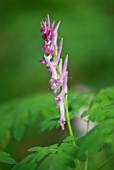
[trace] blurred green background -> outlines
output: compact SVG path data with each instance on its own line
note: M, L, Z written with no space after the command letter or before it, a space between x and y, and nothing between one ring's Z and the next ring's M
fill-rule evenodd
M78 0L70 0L72 1L60 0L55 1L53 0L40 0L36 1L18 0L0 0L0 102L4 102L7 100L33 93L37 91L41 91L49 90L48 83L49 76L48 76L46 71L45 66L38 62L39 58L43 56L44 53L41 49L43 42L41 38L40 28L39 24L42 19L45 19L46 14L50 14L51 20L55 19L56 21L61 20L61 25L59 29L59 41L63 36L64 42L62 56L64 58L67 52L69 55L69 77L73 77L69 81L70 87L75 86L75 84L83 84L96 89L103 87L112 85L114 82L113 74L114 75L114 0L88 0L84 1Z
M112 86L114 82L113 74L114 76L114 1L112 0L72 0L68 1L64 0L34 0L30 1L26 0L0 0L0 103L4 103L7 101L38 92L50 91L48 84L49 76L44 65L38 62L39 58L41 58L44 53L41 48L43 44L40 31L40 21L45 19L45 15L49 14L51 18L51 21L56 20L56 22L61 21L58 40L63 37L64 41L62 55L63 59L68 52L69 56L69 67L68 65L69 73L69 86L74 87L79 84L84 85L98 91L102 87ZM60 131L56 130L46 133L46 132L39 137L35 125L32 127L28 127L27 131L22 141L18 145L15 141L11 141L10 146L7 150L16 156L16 159L19 160L27 154L26 151L28 147L36 145L37 141L39 145L44 145L54 143L61 135L65 136ZM102 158L102 163L106 157L102 153L93 161L93 166L95 166L96 162L101 163L101 156ZM50 142L50 135L54 135L56 132L57 133ZM33 136L33 130L35 135ZM30 137L32 141L29 141ZM23 150L22 152L19 148Z

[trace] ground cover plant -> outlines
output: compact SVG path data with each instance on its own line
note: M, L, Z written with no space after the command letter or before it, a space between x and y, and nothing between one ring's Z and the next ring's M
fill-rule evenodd
M85 89L81 90L76 89L72 89L68 91L68 82L69 78L67 64L68 66L68 53L64 60L61 56L63 44L63 38L58 39L58 30L60 26L61 22L59 21L56 25L54 20L52 23L48 14L46 19L40 23L40 28L44 44L42 48L45 54L39 61L44 64L49 74L49 85L51 89L53 94L49 93L42 92L34 95L12 101L5 104L1 104L0 111L1 115L0 124L0 162L2 162L1 166L1 170L8 168L15 170L62 170L90 170L88 169L95 170L94 169L98 170L112 167L111 161L113 161L114 155L114 145L113 141L114 137L113 135L114 129L114 86L110 87L104 88L95 93L94 91ZM25 133L27 127L33 128L35 124L42 134L47 132L47 134L49 130L57 129L54 135L58 136L57 131L61 131L61 135L66 131L65 137L63 134L62 140L56 142L50 145L40 146L34 146L28 149L28 155L17 162L16 157L4 151L7 147L13 138L17 141L21 141ZM107 159L103 162L99 159L99 155L105 153ZM81 127L82 129L81 133L77 132ZM95 166L92 159L96 159Z

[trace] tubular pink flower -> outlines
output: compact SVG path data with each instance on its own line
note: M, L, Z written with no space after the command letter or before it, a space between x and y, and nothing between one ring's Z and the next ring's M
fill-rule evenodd
M57 45L57 40L58 30L60 23L60 21L59 21L56 26L55 29L52 29L52 43L55 48Z
M59 69L60 75L61 77L62 71L62 59L60 59L59 65Z
M61 92L58 96L54 98L55 101L59 101L63 99L66 92L67 86L67 81L68 73L67 71L64 77L63 83L63 87Z
M44 57L46 62L48 66L49 66L52 73L52 78L56 79L57 78L57 74L56 70L53 65L50 61L45 55Z
M55 65L59 62L62 49L63 39L63 37L60 42L59 47L57 51L57 55L56 58L51 62Z
M65 59L64 62L62 73L61 77L63 80L66 73L68 61L68 54L67 54Z
M59 29L60 23L62 21L59 21L56 26L54 30L55 35L58 31L58 27Z
M62 99L59 104L60 106L59 105L60 109L60 115L61 113L60 118L58 122L60 125L62 129L63 130L64 130L65 118L65 114L64 101Z

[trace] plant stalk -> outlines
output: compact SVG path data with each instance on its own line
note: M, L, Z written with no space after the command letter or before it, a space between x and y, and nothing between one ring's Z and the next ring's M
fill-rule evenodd
M114 155L112 155L104 164L100 166L97 170L101 170L102 169L114 159Z
M72 135L73 137L73 133L70 121L69 113L68 108L68 103L66 95L64 98L65 104L66 115L66 119L69 131L71 137Z
M86 160L85 162L85 166L84 170L87 170L88 169L88 156ZM87 130L86 135L88 133L89 127L89 121L87 121ZM88 150L86 154L87 154L87 157L88 155Z
M68 102L66 94L64 98L65 105L66 115L66 119L68 127L68 129L71 137L72 136L73 136L72 126L71 126L69 114L68 107ZM77 160L78 169L81 170L82 170L80 160ZM73 143L75 147L76 145L75 141L74 140Z

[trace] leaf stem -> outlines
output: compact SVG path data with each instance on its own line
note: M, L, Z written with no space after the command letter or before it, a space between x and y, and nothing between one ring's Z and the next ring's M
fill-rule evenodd
M88 150L87 152L86 155L87 153L87 158L85 162L85 166L84 170L87 170L88 168ZM89 127L89 119L87 122L87 130L86 135L88 133Z
M114 155L112 155L105 163L100 166L97 170L101 170L102 169L113 160L111 159L114 159Z

